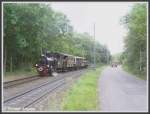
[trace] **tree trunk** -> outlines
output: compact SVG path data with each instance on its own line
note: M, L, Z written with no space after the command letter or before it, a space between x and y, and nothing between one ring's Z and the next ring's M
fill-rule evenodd
M41 48L41 56L42 54L42 46Z
M4 67L4 73L6 73L6 65L7 57L6 46L4 49L4 65L3 63Z
M141 63L142 63L141 52L141 47L140 50L140 68L139 68L141 72L142 68Z
M11 55L10 62L10 72L14 71L12 70L13 68L12 69L13 65L12 59L13 57Z

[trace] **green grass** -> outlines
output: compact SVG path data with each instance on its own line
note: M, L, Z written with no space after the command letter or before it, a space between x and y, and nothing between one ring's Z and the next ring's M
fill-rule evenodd
M62 105L62 109L65 111L93 111L98 110L98 97L97 92L98 94L97 89L98 79L100 75L100 73L104 67L98 67L100 68L96 68L96 70L90 70L85 74L73 85L72 89L69 90L66 96L63 100Z
M126 72L130 73L140 79L145 80L147 79L146 74L142 72L140 73L136 71L132 71L134 70L128 68L127 65L122 65L122 67Z

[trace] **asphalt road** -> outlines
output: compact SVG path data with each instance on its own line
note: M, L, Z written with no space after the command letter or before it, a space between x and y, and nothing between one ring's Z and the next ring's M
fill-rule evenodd
M136 112L146 112L148 111L148 107L147 82L143 80L141 80L124 71L123 71L121 67L114 68L110 67L107 67L102 73L102 74L99 81L99 92L100 106L100 110L106 112L110 111L117 112Z

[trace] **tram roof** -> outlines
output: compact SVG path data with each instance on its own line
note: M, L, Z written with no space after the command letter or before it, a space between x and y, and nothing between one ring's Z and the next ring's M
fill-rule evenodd
M68 56L77 58L82 59L86 59L84 57L76 56L69 54L58 52L54 52L54 54L59 54L64 56Z

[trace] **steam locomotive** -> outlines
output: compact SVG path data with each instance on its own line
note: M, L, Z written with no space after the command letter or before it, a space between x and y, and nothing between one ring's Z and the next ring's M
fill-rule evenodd
M52 76L52 73L57 72L63 72L67 71L76 70L84 68L87 68L88 67L88 63L86 59L83 57L76 56L63 53L56 53L58 52L54 53L51 52L41 56L41 60L35 65L36 69L40 76Z

